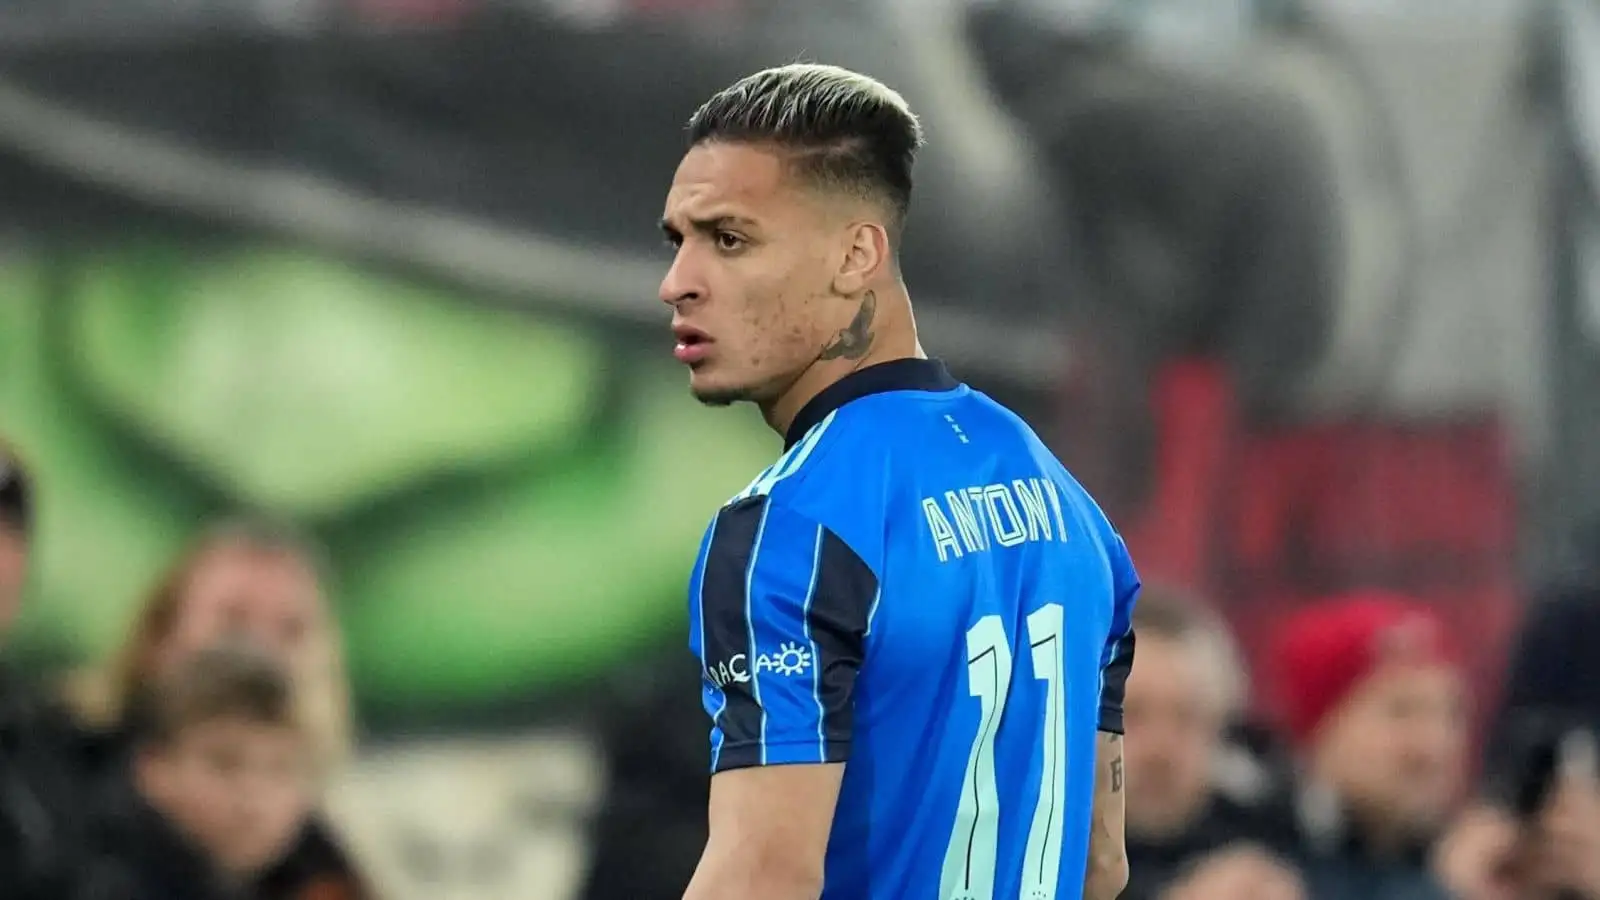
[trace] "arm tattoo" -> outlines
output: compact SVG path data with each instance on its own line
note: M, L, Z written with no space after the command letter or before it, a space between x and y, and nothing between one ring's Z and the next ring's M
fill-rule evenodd
M1122 735L1110 735L1108 744L1115 749L1116 755L1110 762L1109 766L1110 774L1109 792L1114 794L1122 792L1124 780L1122 747L1123 739Z
M841 358L858 360L865 356L871 346L874 335L872 329L875 313L876 300L874 292L868 290L862 299L860 309L850 324L845 328L840 330L836 336L822 351L818 358L826 360Z

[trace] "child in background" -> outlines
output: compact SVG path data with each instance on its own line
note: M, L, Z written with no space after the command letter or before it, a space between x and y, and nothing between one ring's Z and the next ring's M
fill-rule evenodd
M321 576L320 553L291 530L275 523L242 519L223 521L205 529L174 562L134 616L132 626L106 671L79 681L73 692L79 728L92 741L105 742L126 753L146 717L145 708L162 679L204 649L229 641L247 641L276 658L292 678L297 705L314 749L314 774L318 791L338 771L350 752L352 726L338 624L331 612ZM258 881L259 895L267 900L325 900L330 897L369 900L374 894L326 818L314 814L288 854ZM89 765L88 777L98 777L104 766Z
M290 679L272 658L239 645L204 650L157 681L136 736L129 780L116 793L98 832L95 850L78 900L163 900L180 897L195 900L257 900L256 880L287 854L314 807L313 740L297 711Z

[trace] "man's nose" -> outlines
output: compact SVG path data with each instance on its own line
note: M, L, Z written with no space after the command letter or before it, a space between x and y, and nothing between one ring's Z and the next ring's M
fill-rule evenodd
M704 288L686 254L680 250L662 281L659 288L659 296L662 301L675 308L684 303L701 298L704 294Z

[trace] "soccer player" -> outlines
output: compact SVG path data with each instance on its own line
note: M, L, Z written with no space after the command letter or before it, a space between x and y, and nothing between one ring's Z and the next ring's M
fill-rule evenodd
M707 531L690 584L691 644L703 664L703 702L712 718L710 837L686 896L690 900L935 900L1111 898L1125 883L1120 701L1133 650L1129 615L1139 585L1123 543L1094 503L1016 415L958 381L921 349L896 258L922 129L900 95L868 77L834 67L796 64L751 75L712 97L689 121L688 145L667 196L662 226L676 253L659 294L672 310L677 358L690 369L690 390L706 404L753 402L785 441L784 454L719 511Z

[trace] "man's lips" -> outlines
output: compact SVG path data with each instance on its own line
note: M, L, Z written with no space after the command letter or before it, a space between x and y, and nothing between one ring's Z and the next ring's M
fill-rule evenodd
M712 342L709 336L699 329L683 325L674 325L673 331L676 342L673 355L679 362L692 365L704 359Z

